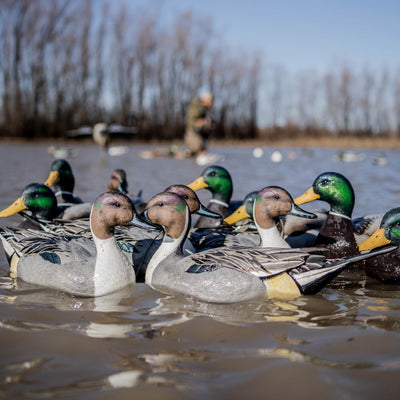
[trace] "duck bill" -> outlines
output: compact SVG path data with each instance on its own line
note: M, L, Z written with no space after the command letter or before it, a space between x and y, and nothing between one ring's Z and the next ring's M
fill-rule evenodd
M390 241L385 237L383 228L378 228L370 237L359 244L358 248L360 252L369 250L382 246L389 244L390 244Z
M56 171L51 171L47 179L44 183L46 185L50 187L51 187L56 184L59 180L59 173Z
M146 214L144 213L139 216L138 214L134 214L133 218L130 222L130 224L146 230L160 230L160 226L152 223L146 218Z
M221 218L223 217L219 214L212 211L208 209L200 203L199 208L195 213L201 216L203 216L218 219L216 218Z
M234 223L242 220L248 218L252 217L247 213L245 205L242 205L234 212L229 216L224 219L224 222L230 225L234 224Z
M292 207L288 214L300 217L302 218L313 219L317 218L317 215L313 213L308 212L300 207L293 203L292 206Z
M315 193L312 187L300 196L295 199L294 198L294 203L298 205L299 205L310 202L316 200L317 200L321 197L319 195Z
M5 209L0 212L0 217L6 217L11 216L17 213L27 209L26 205L24 204L23 199L24 198L20 197L11 205Z
M204 181L203 177L200 177L198 178L188 185L188 187L195 191L208 187L207 183Z

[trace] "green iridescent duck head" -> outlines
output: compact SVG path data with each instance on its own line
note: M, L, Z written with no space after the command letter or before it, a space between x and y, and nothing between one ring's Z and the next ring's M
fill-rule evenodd
M231 225L239 221L249 218L253 218L253 213L254 201L256 197L259 192L257 191L253 191L246 195L241 206L236 209L232 214L224 219L224 222L230 225Z
M208 167L204 169L200 177L188 185L192 190L196 191L204 188L208 190L212 193L213 198L224 202L229 203L232 195L233 189L233 185L231 176L225 168L221 166L214 165Z
M314 200L320 200L328 202L330 205L330 211L334 213L341 214L351 218L355 201L355 196L353 188L348 179L341 174L333 172L326 172L319 175L315 180L311 188L310 188L303 194L295 199L295 203L299 205L310 202Z
M47 220L51 220L56 217L58 213L57 200L52 190L46 185L37 183L33 183L26 186L17 200L13 202L10 206L0 212L0 217L7 217L26 210L30 211L34 217L42 218Z
M387 244L400 245L400 207L389 210L383 217L380 226L368 239L359 244L359 251L370 250Z
M59 192L61 193L64 192L72 195L74 188L75 183L75 179L70 165L67 160L61 159L57 159L52 162L50 174L44 184L52 188L56 194Z

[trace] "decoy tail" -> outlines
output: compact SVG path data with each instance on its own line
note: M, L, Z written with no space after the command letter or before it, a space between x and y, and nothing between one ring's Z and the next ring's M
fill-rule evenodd
M327 266L298 272L293 271L289 272L290 276L294 279L299 288L300 292L304 295L312 295L318 292L337 276L345 269L355 263L363 260L381 255L395 250L398 246L386 246L386 247L363 254L345 257L341 259L330 261L324 265ZM308 259L311 261L313 256Z

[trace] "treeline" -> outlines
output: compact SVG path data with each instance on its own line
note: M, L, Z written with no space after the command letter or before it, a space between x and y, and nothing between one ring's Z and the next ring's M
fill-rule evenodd
M185 113L188 102L204 86L215 94L214 116L217 138L240 139L251 139L262 136L311 134L316 135L361 134L386 134L400 131L400 72L374 71L367 69L357 74L345 66L335 67L333 72L320 76L310 71L292 77L284 68L263 63L256 54L248 54L244 51L231 51L215 30L210 16L196 16L189 11L165 19L165 13L168 2L150 1L141 7L133 8L128 1L64 0L0 0L0 135L15 137L63 137L66 131L101 121L137 126L140 139L174 139L183 137ZM263 130L257 129L257 120L269 128Z
M68 130L102 121L127 125L138 124L141 138L168 139L183 135L185 112L188 102L203 86L215 93L215 117L219 134L227 136L241 134L251 137L255 134L259 64L258 57L231 53L218 39L208 18L198 18L190 12L183 12L167 23L161 17L160 2L148 2L145 9L128 7L129 2L105 2L85 0L0 0L0 92L1 100L0 123L3 134L14 136L43 137L60 137Z

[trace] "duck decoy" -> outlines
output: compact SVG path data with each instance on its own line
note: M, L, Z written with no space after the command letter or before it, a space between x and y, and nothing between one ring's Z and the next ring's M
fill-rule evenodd
M370 237L361 243L360 243L358 247L361 252L390 244L400 246L400 207L397 208L394 208L385 213L381 221L380 226ZM373 259L366 260L365 265L365 271L368 276L386 283L400 284L400 250L397 246L397 250L380 256Z
M154 196L148 203L146 209L140 216L147 222L153 224L164 233L162 244L148 260L145 282L158 291L168 294L180 294L193 297L204 301L218 303L230 303L250 300L259 298L274 297L294 298L303 294L313 294L319 291L343 270L357 261L393 250L392 248L337 260L328 260L320 255L312 255L300 249L234 247L213 249L187 256L182 256L182 244L187 235L191 223L189 209L183 198L173 193L164 192Z
M106 192L99 196L93 204L90 219L90 227L93 240L80 236L63 236L55 233L41 232L39 236L37 231L14 228L0 228L0 236L13 276L21 278L25 282L61 290L74 295L89 297L102 296L116 291L126 286L135 284L135 273L132 267L132 263L118 245L114 235L114 228L118 225L128 224L132 219L135 213L134 207L128 197L118 192Z
M210 210L216 212L223 217L220 219L211 219L206 217L202 217L198 219L194 226L196 228L215 228L221 225L222 219L230 215L241 203L240 201L231 202L231 200L233 189L233 182L230 174L223 166L213 165L204 169L200 176L188 185L192 189L195 191L205 188L211 192L212 197L206 207Z
M124 194L128 194L128 188L127 175L125 169L115 169L112 173L108 181L107 186L108 191L118 191ZM91 202L83 202L83 203L71 205L71 206L65 209L62 219L71 220L89 218L90 213L92 204ZM141 197L141 190L137 196L131 198L132 203L134 204L137 211L140 212L144 209L145 205Z
M352 219L352 214L355 202L355 195L354 190L350 182L344 175L334 172L324 172L315 179L312 186L304 193L294 200L296 204L300 205L316 200L326 201L330 206L330 210L325 221L316 233L315 245L323 246L329 250L329 257L333 258L356 254L358 254L357 245L370 235L379 225L382 215L371 215ZM322 216L321 221L325 219Z
M26 228L41 229L41 224L45 224L56 218L61 218L65 210L68 206L64 205L60 206L57 205L57 200L54 193L47 185L36 183L31 183L23 189L20 196L8 207L0 212L0 217L8 217L18 213L20 213L24 218L19 227Z
M252 219L256 227L257 234L246 232L237 233L237 232L228 233L218 232L213 236L212 233L201 240L202 245L206 247L214 247L238 245L287 248L291 246L283 239L277 226L280 218L288 214L296 215L298 217L311 219L317 216L302 209L294 203L291 195L283 188L276 186L268 186L257 192L254 196L250 195L246 196L245 203L241 206L232 214L223 220L228 224L233 224L237 222L241 219ZM194 234L192 234L189 239L193 242L194 238ZM219 244L216 239L219 233ZM252 198L252 202L248 200Z
M315 245L323 246L329 250L328 257L333 258L359 254L355 237L355 230L352 221L352 214L355 200L355 196L353 188L349 180L341 174L333 172L326 172L319 175L314 181L311 187L304 193L295 199L295 203L299 205L316 200L326 201L331 206L326 220L320 229L315 241Z
M48 177L44 184L52 188L59 204L65 203L68 204L77 204L84 202L78 197L74 196L73 192L75 184L75 179L72 170L72 168L68 161L64 159L58 159L53 161L51 165L51 169Z

